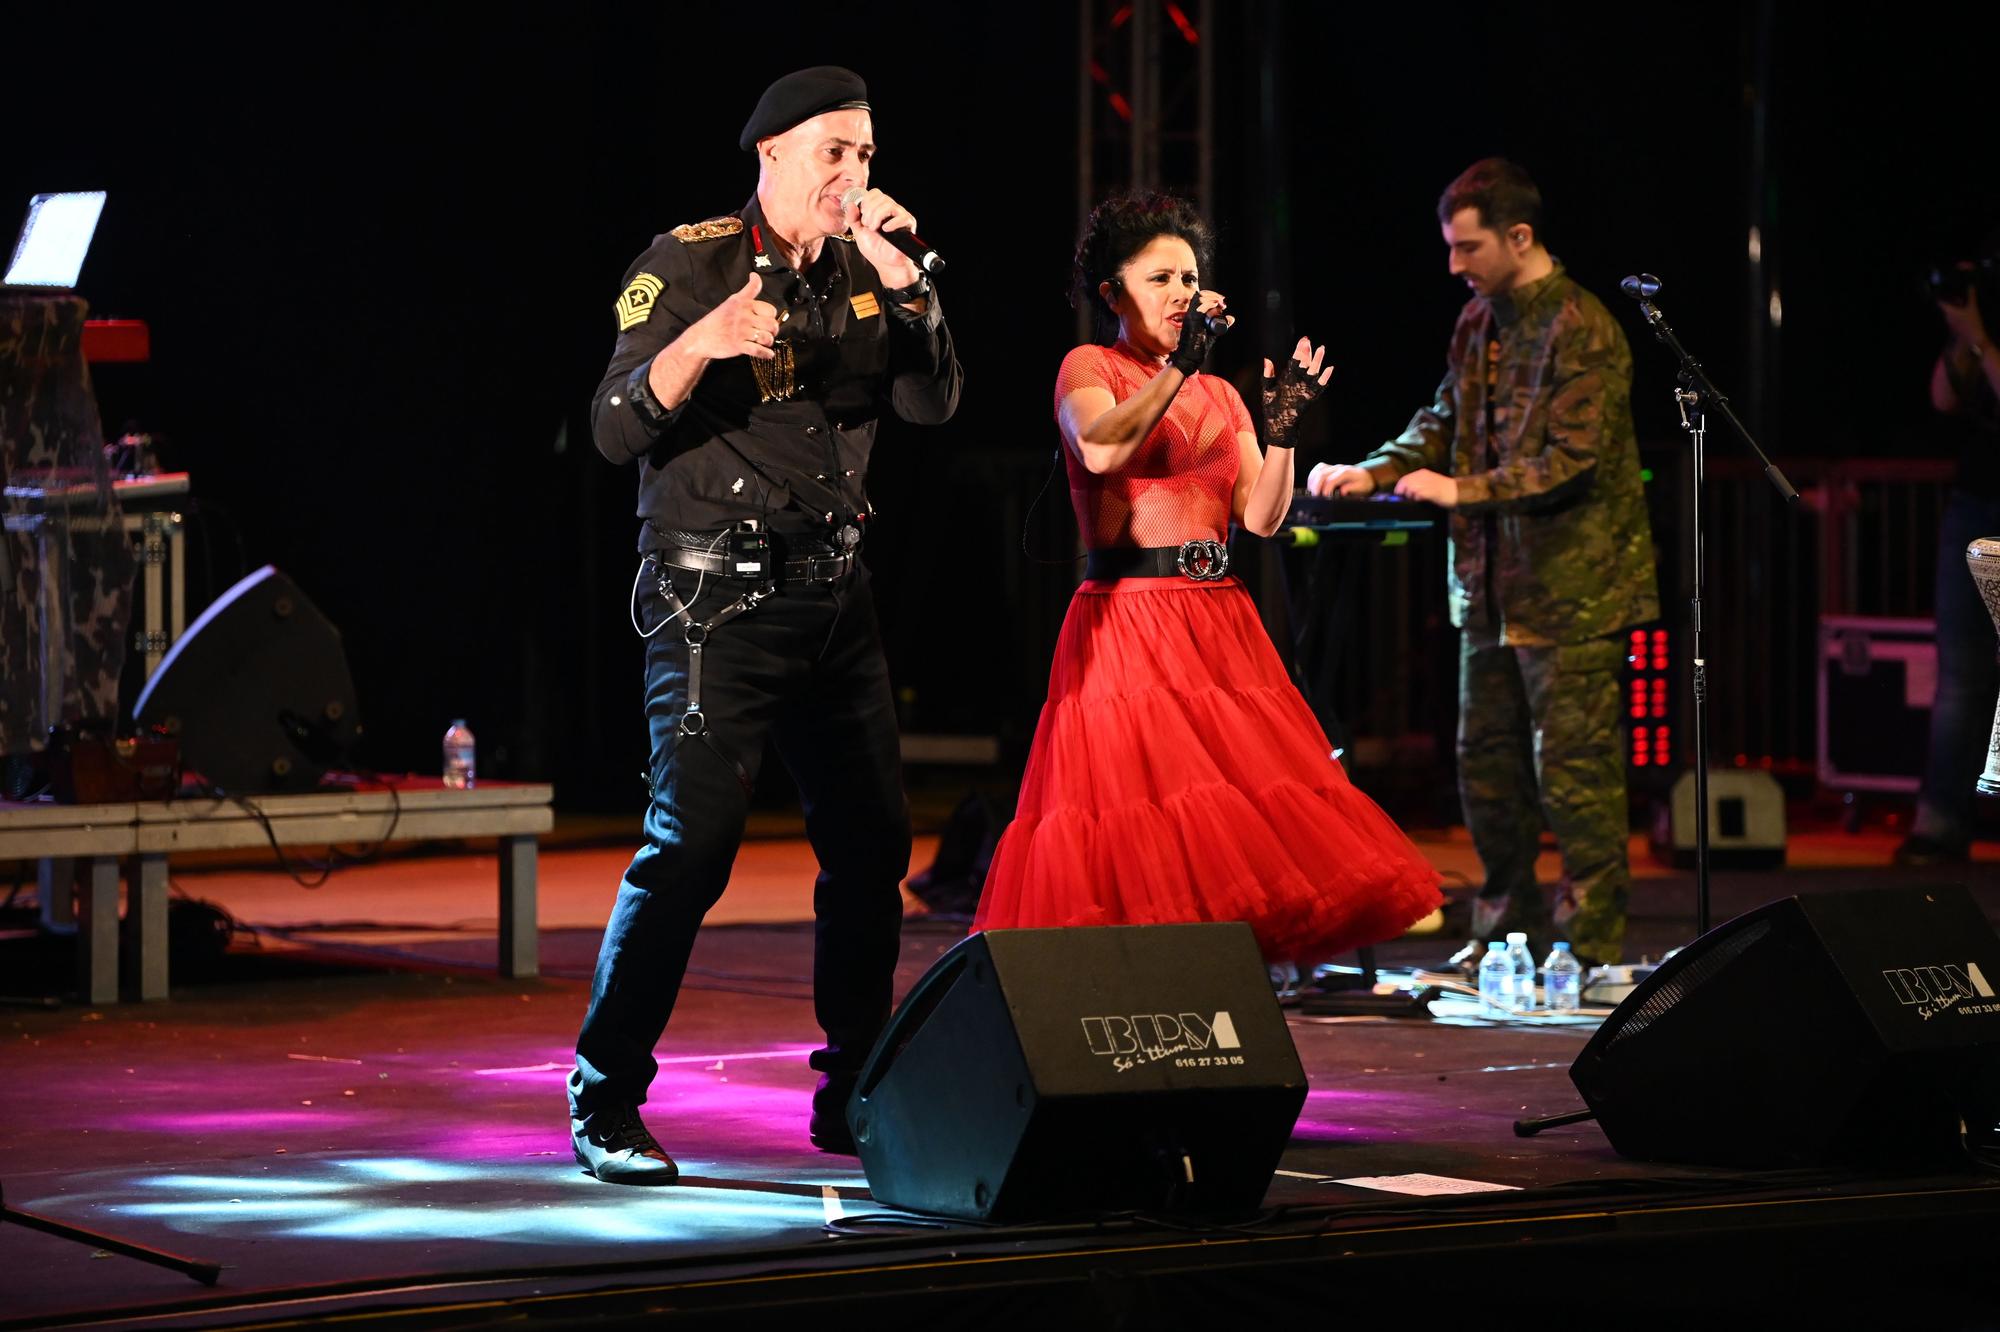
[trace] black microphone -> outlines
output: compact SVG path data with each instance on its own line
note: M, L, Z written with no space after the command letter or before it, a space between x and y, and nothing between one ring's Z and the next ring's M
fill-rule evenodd
M895 248L915 262L921 270L933 276L941 276L947 267L946 263L937 252L908 229L881 231L877 232ZM852 187L840 196L843 209L853 210L866 192L859 187Z
M1625 294L1636 300L1647 301L1657 295L1663 285L1660 279L1653 275L1643 273L1635 276L1627 276L1621 281L1620 288Z

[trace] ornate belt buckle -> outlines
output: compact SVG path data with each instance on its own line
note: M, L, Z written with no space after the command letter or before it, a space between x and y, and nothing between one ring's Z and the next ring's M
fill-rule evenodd
M1225 543L1210 539L1195 539L1182 543L1176 559L1176 568L1183 575L1194 581L1212 581L1221 579L1228 573L1229 555Z

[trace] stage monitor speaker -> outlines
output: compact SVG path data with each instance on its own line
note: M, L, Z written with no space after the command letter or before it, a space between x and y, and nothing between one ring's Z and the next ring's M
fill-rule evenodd
M1571 1077L1616 1151L1640 1159L1757 1168L1852 1163L1914 1163L1952 1158L1963 1150L1961 1123L1978 1136L1993 1132L2000 1067L2000 939L1968 890L1956 886L1814 894L1777 901L1720 925L1659 966L1610 1016L1573 1063Z
M133 710L140 726L163 726L180 737L183 765L232 795L312 790L329 767L345 760L360 730L354 690L339 632L285 574L266 565L225 591L176 642L146 684Z
M1017 1221L1131 1210L1243 1213L1258 1208L1306 1098L1306 1080L1253 936L1242 923L987 931L956 944L914 987L869 1056L847 1113L874 1199L895 1208L982 1221Z
M1715 867L1774 868L1784 865L1787 837L1784 791L1771 773L1756 769L1710 769L1708 783L1710 864ZM1656 807L1650 846L1657 860L1688 869L1697 861L1695 772L1687 770L1676 779L1667 798Z

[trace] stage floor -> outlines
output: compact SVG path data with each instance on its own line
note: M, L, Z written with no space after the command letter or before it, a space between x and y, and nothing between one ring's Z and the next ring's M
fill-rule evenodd
M1976 1298L1946 1289L1965 1242L1978 1254L2000 1216L2000 1180L1970 1172L1941 1178L1775 1175L1664 1167L1621 1159L1589 1123L1519 1140L1511 1121L1578 1106L1566 1072L1590 1027L1291 1016L1312 1090L1258 1226L1205 1232L1127 1218L1109 1226L944 1232L879 1221L855 1160L817 1153L804 1139L811 1074L810 927L797 922L799 846L752 844L744 893L704 932L646 1116L684 1171L678 1187L631 1190L592 1181L570 1159L562 1087L599 928L561 902L544 919L541 979L496 980L491 929L447 914L390 911L400 889L470 904L490 902L490 862L476 856L409 859L342 875L315 893L243 873L178 876L180 889L283 932L243 941L206 977L178 979L169 1003L6 1010L0 1083L0 1188L8 1205L224 1265L212 1291L171 1272L14 1226L0 1225L0 1326L146 1319L146 1326L246 1324L416 1306L457 1310L441 1322L684 1314L692 1321L791 1304L897 1293L974 1326L1061 1306L1089 1312L1103 1325L1214 1325L1171 1274L1206 1271L1212 1296L1242 1314L1401 1307L1417 1317L1471 1317L1484 1281L1537 1272L1607 1315L1622 1297L1657 1313L1720 1293L1681 1272L1767 1273L1755 1296L1783 1304L1805 1289L1945 1311L1944 1326L1981 1326ZM2000 866L1984 861L1953 874L1903 875L1839 864L1717 876L1715 920L1793 892L1944 881L1969 882L1990 916L2000 916ZM1688 876L1647 871L1634 889L1634 955L1683 943L1691 930ZM906 926L899 990L963 935L963 923L915 918ZM623 853L557 850L545 856L544 885L602 879ZM1384 963L1435 962L1457 942L1447 935L1386 945ZM1409 1175L1437 1176L1475 1191L1427 1196ZM1524 1286L1521 1316L1543 1308Z

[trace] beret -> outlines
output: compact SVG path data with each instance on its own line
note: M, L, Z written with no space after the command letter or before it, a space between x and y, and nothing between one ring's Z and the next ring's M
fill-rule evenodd
M739 139L739 148L750 152L762 138L779 134L825 111L847 109L870 109L865 83L855 72L839 66L817 66L792 72L774 81L762 94Z

